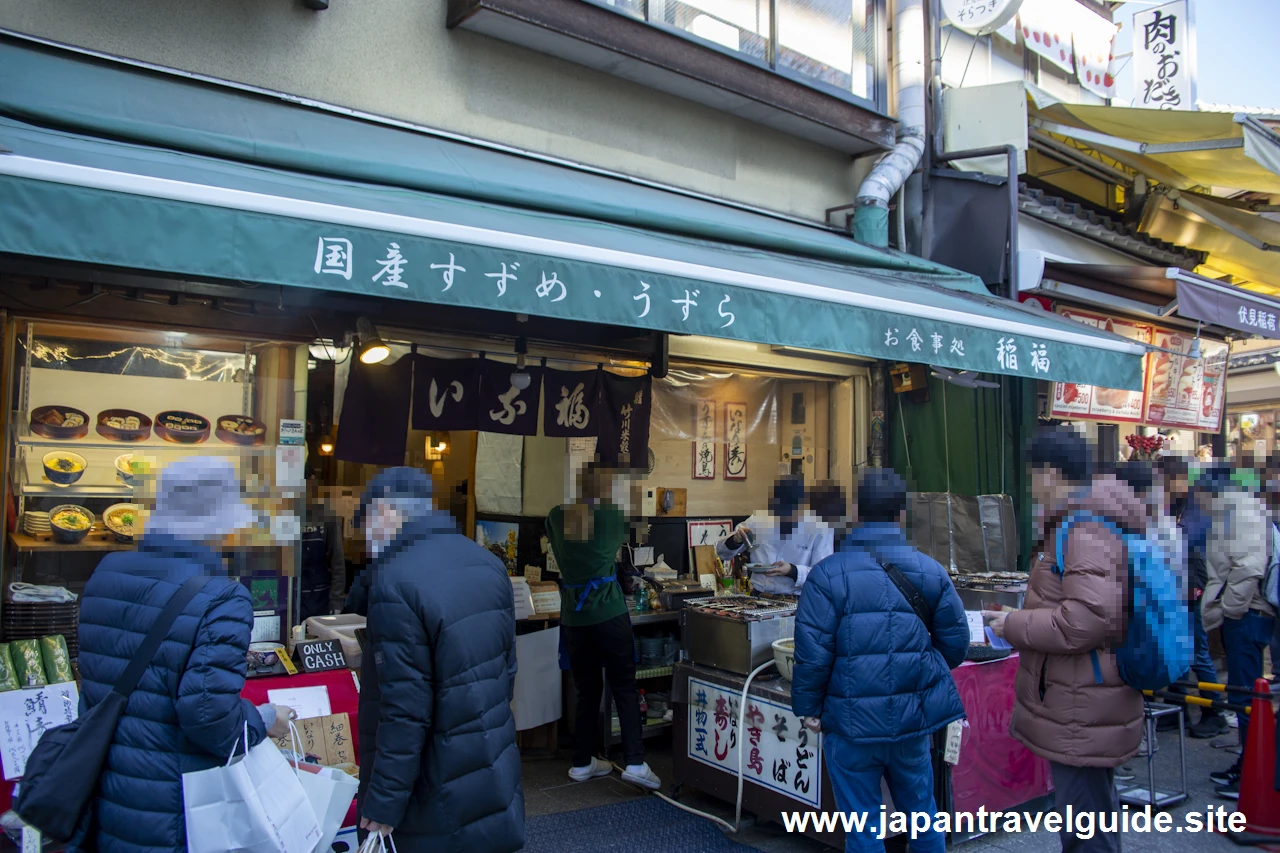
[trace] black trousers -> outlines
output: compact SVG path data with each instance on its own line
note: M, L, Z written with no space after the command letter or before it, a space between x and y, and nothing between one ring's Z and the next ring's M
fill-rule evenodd
M1076 812L1093 812L1095 816L1092 837L1088 839L1080 839L1076 834L1067 832L1065 827L1059 832L1062 853L1121 853L1120 815L1121 807L1112 768L1076 767L1050 762L1051 773L1055 788L1055 806L1057 811L1065 816L1066 806L1072 804ZM1109 831L1100 831L1104 825Z
M592 626L568 626L561 628L567 633L566 642L570 665L577 692L577 706L574 733L575 740L574 767L588 766L597 752L603 688L607 680L619 718L626 765L642 764L644 760L644 754L635 661L634 641L629 615L622 615Z

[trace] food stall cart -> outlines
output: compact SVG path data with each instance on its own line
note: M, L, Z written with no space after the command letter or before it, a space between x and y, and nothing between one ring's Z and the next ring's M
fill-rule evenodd
M674 706L673 760L677 791L685 784L734 804L737 794L738 748L741 741L743 777L742 808L759 819L780 823L782 812L836 810L836 802L826 773L820 735L806 730L791 709L790 684L774 668L766 668L751 683L745 711L741 703L747 678L756 668L774 659L772 642L794 635L796 597L778 598L727 595L685 601L680 613L685 660L675 666L672 697ZM843 850L843 830L823 834L810 829L805 834ZM891 802L885 789L885 803Z
M742 809L760 819L779 823L784 812L838 810L825 768L820 736L806 731L791 710L790 682L769 666L752 679L745 712L742 707L744 686L750 673L774 658L773 641L793 635L796 601L766 597L720 596L686 601L681 612L684 660L675 666L672 696L675 710L673 756L677 792L685 784L734 804L737 796L738 746L742 741ZM1042 802L1052 791L1048 765L1009 735L1018 658L1015 653L985 661L969 660L952 672L967 716L957 764L951 767L935 757L935 796L940 811L969 812L1010 809ZM1010 579L1001 579L999 592L975 579L978 588L966 594L1004 601L1022 597ZM807 830L806 834L839 849L845 844L842 830L826 833ZM882 782L882 796L890 811L894 808L887 787Z

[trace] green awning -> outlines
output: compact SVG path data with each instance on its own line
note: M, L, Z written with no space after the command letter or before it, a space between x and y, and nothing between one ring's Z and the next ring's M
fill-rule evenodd
M1142 346L1052 315L955 286L968 278L925 261L858 246L833 234L796 225L795 240L842 241L853 255L842 262L761 248L759 239L744 245L484 200L329 177L129 141L137 128L118 127L111 139L33 124L8 114L0 120L0 185L0 252L144 270L187 277L252 281L798 347L1019 376L1133 389L1142 387ZM711 204L668 194L667 209ZM766 217L731 211L744 228L750 216L764 228L779 224ZM358 152L386 171L378 148ZM878 259L878 267L851 262L859 254ZM0 100L15 100L7 78ZM0 78L4 75L5 43L0 42ZM515 157L504 168L533 164ZM677 219L697 218L686 210Z

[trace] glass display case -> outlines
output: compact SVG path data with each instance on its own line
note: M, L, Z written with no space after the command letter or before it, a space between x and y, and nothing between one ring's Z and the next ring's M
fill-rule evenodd
M298 614L299 541L305 504L305 448L301 425L292 419L304 417L307 363L305 344L230 338L222 335L12 319L7 330L8 391L7 450L4 460L7 490L2 609L11 600L10 586L14 581L63 587L78 595L104 553L134 549L154 506L157 478L174 461L195 455L218 456L231 462L256 519L253 525L217 541L231 575L249 588L255 607L254 641L284 641Z

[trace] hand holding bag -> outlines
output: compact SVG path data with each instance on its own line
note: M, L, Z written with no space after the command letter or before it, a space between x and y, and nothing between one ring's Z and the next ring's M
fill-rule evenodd
M299 778L300 770L290 765L272 741L265 739L254 748L245 750L242 759L236 760L241 741L236 742L225 766L183 774L183 790L188 853L313 853L321 839L321 832L315 812ZM248 747L248 727L246 723L242 742Z
M395 847L391 834L383 835L380 833L369 833L362 844L357 853L392 853L397 853Z
M43 734L27 761L14 808L23 821L54 841L65 842L70 839L91 801L118 723L134 690L178 616L211 578L197 576L187 580L172 596L148 632L119 680L104 699L70 724L50 729Z

